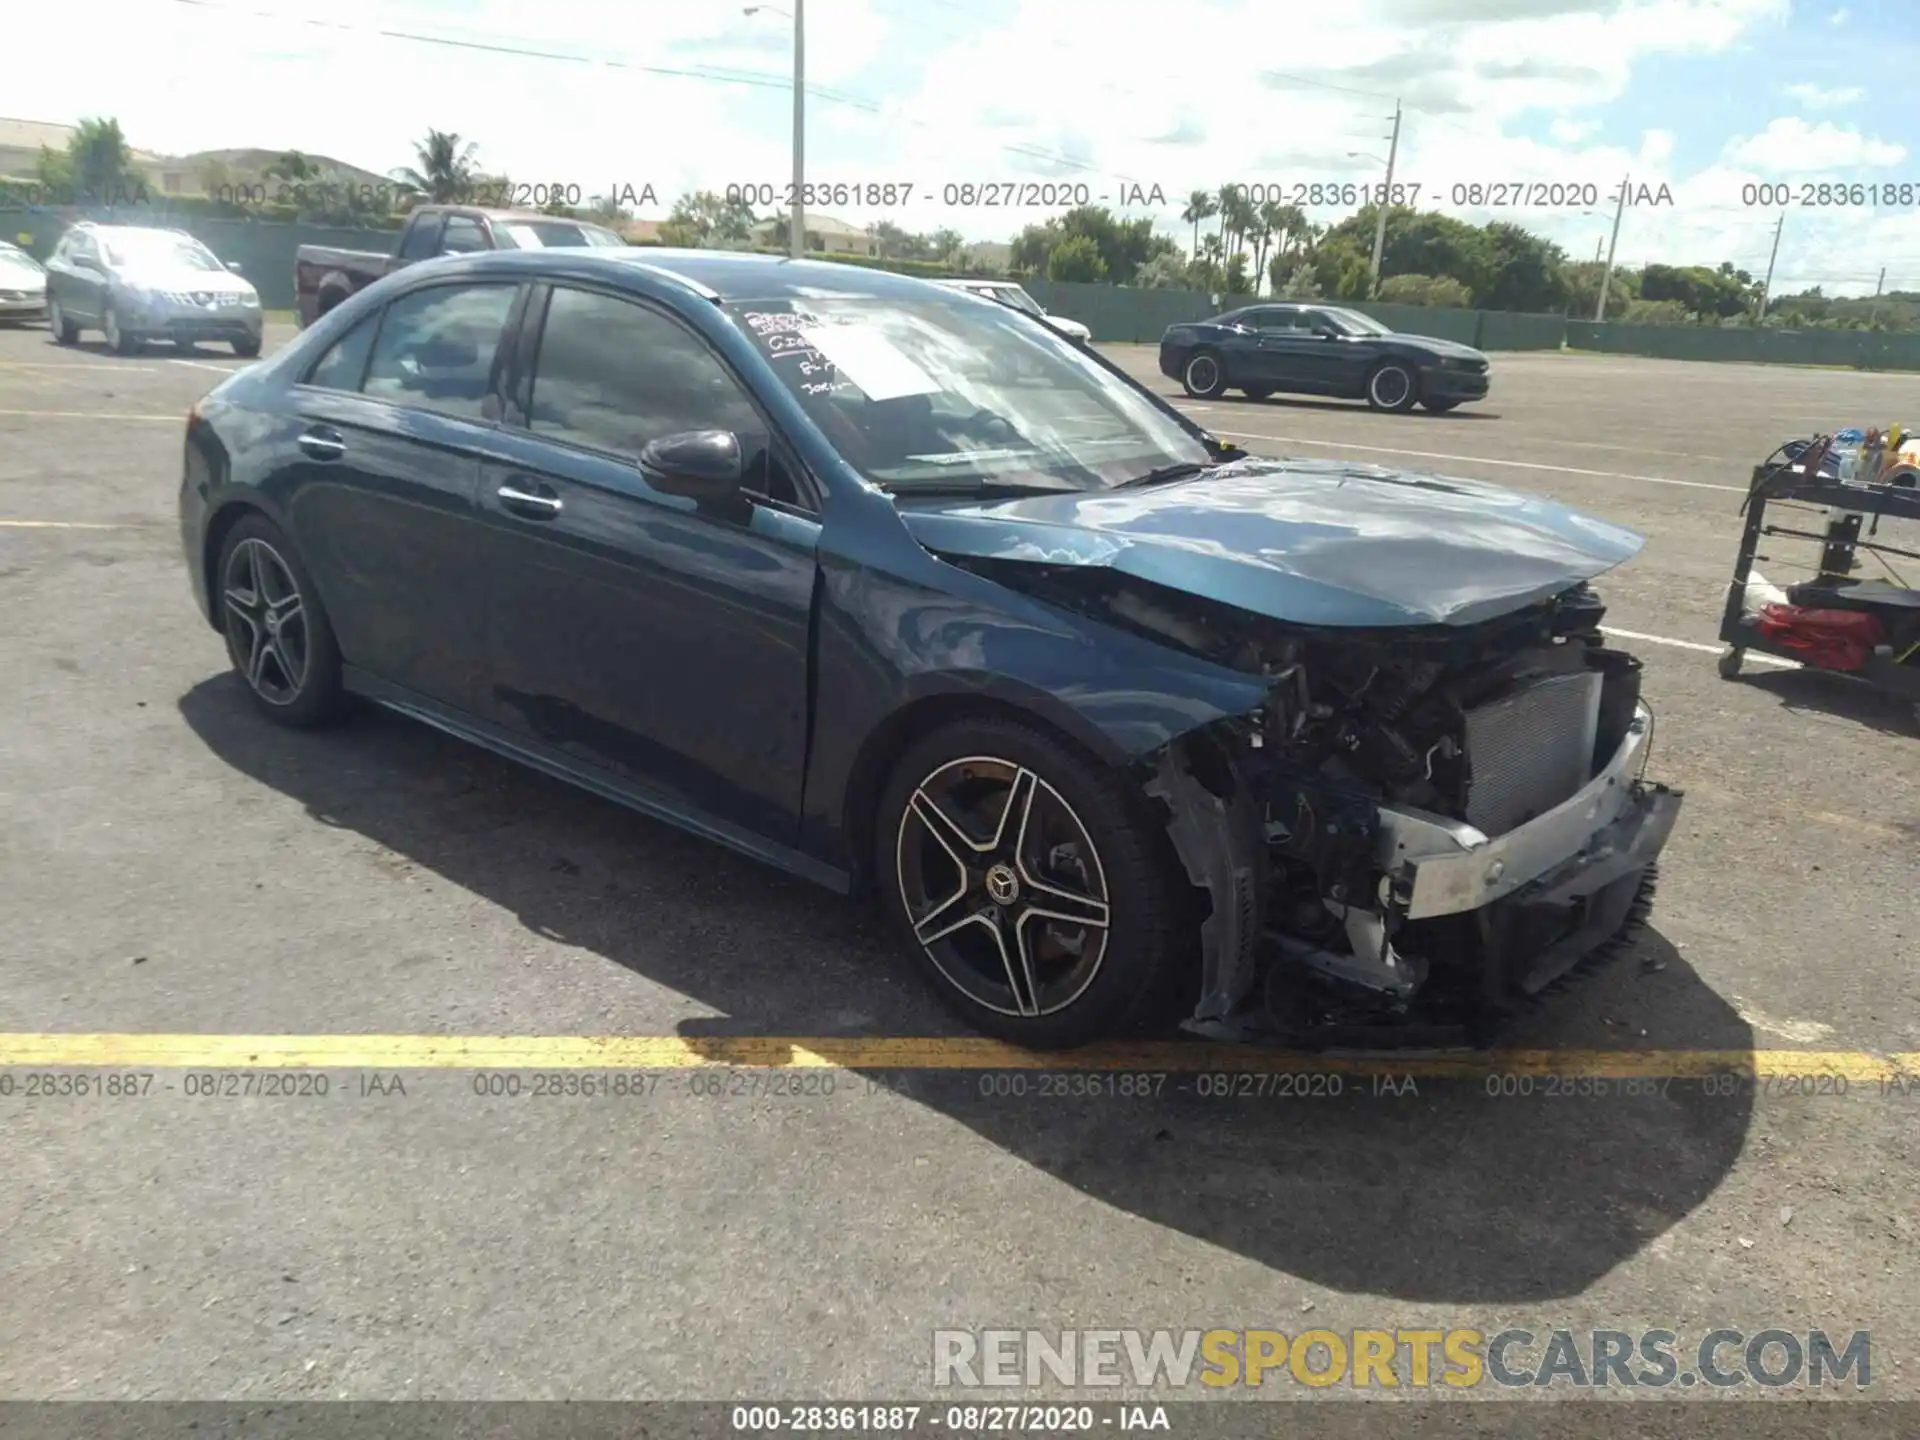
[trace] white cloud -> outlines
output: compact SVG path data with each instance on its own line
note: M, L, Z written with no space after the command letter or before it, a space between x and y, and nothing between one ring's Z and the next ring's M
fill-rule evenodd
M1837 86L1796 83L1785 87L1785 93L1806 109L1814 110L1843 108L1855 104L1865 96L1864 88L1856 86Z
M1762 133L1735 141L1726 148L1725 157L1731 164L1772 175L1813 176L1868 167L1885 167L1900 163L1908 153L1903 145L1864 135L1857 129L1844 129L1827 120L1814 125L1799 117L1782 117L1772 120Z
M1834 10L1828 17L1828 24L1837 27L1846 24L1850 17L1850 10L1844 6Z
M1575 120L1565 117L1557 117L1549 124L1549 134L1554 140L1567 145L1575 145L1591 136L1597 128L1597 122L1590 120Z

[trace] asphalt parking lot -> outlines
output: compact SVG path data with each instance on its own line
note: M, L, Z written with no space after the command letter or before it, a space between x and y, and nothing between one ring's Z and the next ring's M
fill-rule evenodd
M1207 426L1262 454L1336 455L1486 479L1550 495L1646 533L1646 551L1602 585L1622 643L1642 656L1659 721L1653 772L1689 792L1650 929L1613 967L1529 1017L1513 1045L1549 1051L1722 1052L1741 1084L1677 1083L1658 1095L1492 1096L1480 1079L1432 1079L1386 1096L1356 1078L1335 1098L1211 1098L1180 1074L1152 1096L1041 1094L1040 1073L989 1060L893 1069L876 1039L954 1035L866 911L404 721L371 713L327 734L289 735L254 719L186 588L174 515L183 414L237 362L223 350L117 358L95 344L63 350L42 329L0 330L0 948L0 1019L14 1092L0 1097L0 1399L924 1398L935 1328L1351 1328L1872 1330L1874 1397L1920 1394L1920 1087L1884 1077L1920 1065L1920 746L1902 706L1781 665L1719 680L1713 640L1747 471L1782 439L1825 425L1917 420L1915 377L1555 355L1496 355L1491 399L1441 418L1282 398L1189 406ZM477 1066L560 1067L609 1035L659 1083L627 1096L485 1095ZM235 1093L189 1077L259 1062L260 1041L285 1036L286 1063L331 1077L327 1095ZM93 1055L159 1078L131 1094L25 1094L26 1078ZM787 1055L781 1037L807 1037L833 1066L735 1071L694 1062ZM1147 348L1114 347L1122 362L1170 394ZM806 1094L771 1094L767 1073L821 1075Z

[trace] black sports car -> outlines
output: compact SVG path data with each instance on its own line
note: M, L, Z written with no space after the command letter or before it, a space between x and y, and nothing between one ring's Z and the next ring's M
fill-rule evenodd
M1243 308L1203 321L1169 327L1160 345L1160 369L1196 398L1211 398L1233 388L1258 401L1280 391L1367 400L1374 409L1403 413L1417 403L1438 414L1486 396L1489 386L1487 357L1475 349L1438 338L1397 333L1356 310L1328 306L1278 303Z
M1605 644L1591 579L1637 553L1640 537L1552 503L1482 485L1337 461L1260 460L1230 448L1102 356L1010 309L901 275L728 252L585 248L508 251L426 260L376 282L198 402L186 424L179 522L193 593L262 714L287 726L319 724L356 694L834 889L877 890L934 989L976 1028L1023 1045L1056 1047L1176 1021L1201 1035L1315 1028L1333 1004L1464 1028L1620 938L1638 917L1679 799L1640 780L1652 732L1635 661Z

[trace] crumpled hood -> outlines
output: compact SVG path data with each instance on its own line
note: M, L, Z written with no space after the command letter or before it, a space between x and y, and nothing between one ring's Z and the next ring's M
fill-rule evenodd
M1642 536L1549 501L1484 484L1329 461L1252 459L1212 468L1189 480L1138 489L979 500L898 497L903 519L916 540L935 553L1051 565L1100 566L1276 619L1319 626L1376 627L1474 623L1525 607L1616 566L1641 550Z

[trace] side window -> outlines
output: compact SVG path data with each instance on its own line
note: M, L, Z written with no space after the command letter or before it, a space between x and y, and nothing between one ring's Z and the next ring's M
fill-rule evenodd
M1314 311L1303 311L1300 315L1299 325L1302 329L1311 332L1317 329L1338 330L1331 318L1322 312Z
M799 500L797 487L771 454L766 426L742 387L701 338L671 319L641 304L592 292L556 287L552 292L533 373L528 426L535 434L634 459L649 441L679 431L723 428L738 433L748 464L747 488L768 498L794 503Z
M408 294L389 305L374 341L362 391L371 397L473 420L487 419L484 408L499 340L517 289L511 284L439 286Z
M363 319L330 347L308 374L304 383L319 388L347 391L360 390L380 317L376 313Z
M409 226L402 242L399 258L412 260L429 257L437 253L436 249L443 218L436 213L419 218Z
M452 215L447 218L444 231L438 249L439 254L463 254L491 249L486 233L477 220L466 216Z

